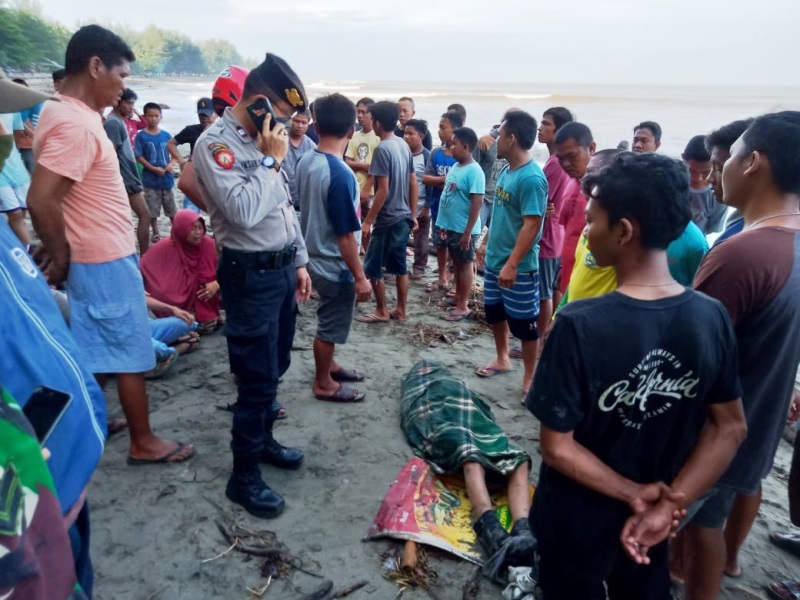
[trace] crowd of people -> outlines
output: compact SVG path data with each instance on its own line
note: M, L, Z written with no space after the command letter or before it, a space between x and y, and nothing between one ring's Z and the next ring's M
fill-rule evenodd
M182 462L196 454L191 443L161 439L150 429L146 377L163 375L177 358L223 325L237 395L231 425L232 470L224 494L255 517L277 518L286 502L262 477L260 463L298 470L305 454L274 439L274 422L287 416L277 399L280 380L289 367L299 302L317 298L312 395L323 402L361 402L364 372L335 360L336 345L346 344L358 303L375 302L357 321L372 326L415 318L408 305L409 281L423 279L433 250L437 279L424 288L448 306L444 321L471 319L470 301L478 272L483 274L483 309L497 352L474 373L487 379L511 373L514 358L524 365L518 396L540 423L542 465L532 506L526 493L531 457L514 445L506 454L483 450L487 437L508 443L481 399L437 365L418 364L403 384L408 413L402 424L410 442L428 434L432 412L451 415L468 409L479 431L461 428L457 442L471 450L459 458L439 446L440 468L464 472L478 534L492 564L534 566L545 599L668 599L676 583L690 600L716 599L723 575L740 576L738 554L759 511L762 480L769 474L788 413L800 411L794 376L800 362L800 113L788 111L739 120L689 140L680 160L658 154L662 131L656 121L633 126L630 148L597 149L591 130L564 107L550 107L538 119L521 108L509 108L489 133L472 130L463 105L450 104L438 119L439 147L433 148L430 124L416 116L413 99L352 101L336 93L310 100L297 73L274 53L251 71L231 65L197 104L198 122L173 135L160 128L162 106L152 101L136 112L137 95L124 84L135 56L121 37L92 24L77 31L67 46L64 70L52 76L57 95L50 98L18 82L0 78L0 208L9 222L0 224L0 282L10 328L3 335L1 425L23 433L5 438L36 455L29 428L15 416L39 387L65 391L73 395L49 440L47 469L38 455L3 468L3 477L19 477L21 495L38 494L47 519L66 525L44 529L28 514L1 543L12 552L33 552L44 540L52 552L0 584L0 592L23 598L91 597L92 571L88 550L89 510L85 490L108 435L126 425L130 431L129 465ZM492 508L484 480L488 469L508 478L514 526L505 533ZM114 374L125 420L108 423L102 388ZM800 584L788 580L769 587L778 598L796 598ZM536 139L550 151L543 168L530 158ZM179 211L173 190L177 168L186 203ZM394 278L397 305L389 307L385 277ZM162 210L172 223L163 239L157 222ZM706 236L721 232L711 250ZM26 228L28 210L36 238Z

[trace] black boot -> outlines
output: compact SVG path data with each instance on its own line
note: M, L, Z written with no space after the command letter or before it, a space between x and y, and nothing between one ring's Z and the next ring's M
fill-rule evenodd
M264 446L261 455L261 461L283 469L295 470L300 468L304 459L304 455L302 451L298 449L283 446L274 439L273 434L273 421L267 421L265 424L265 433Z
M538 543L531 530L528 518L517 519L511 530L511 542L508 549L507 560L510 566L533 566L535 553L538 547Z
M509 538L509 534L503 528L494 510L486 510L474 524L473 528L481 544L485 549L489 556L493 556Z
M274 518L281 514L285 507L285 501L279 494L268 487L261 477L260 473L257 469L240 472L234 471L227 484L226 495L229 500L242 506L248 513L261 518Z

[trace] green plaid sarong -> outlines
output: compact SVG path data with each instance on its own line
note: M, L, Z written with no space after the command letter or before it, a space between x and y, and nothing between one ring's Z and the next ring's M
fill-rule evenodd
M405 435L415 454L429 463L437 473L450 473L459 471L465 462L474 462L480 464L488 471L506 476L532 459L520 447L513 443L496 423L491 410L485 401L465 384L456 378L442 365L422 360L415 364L403 380L402 387L401 426Z

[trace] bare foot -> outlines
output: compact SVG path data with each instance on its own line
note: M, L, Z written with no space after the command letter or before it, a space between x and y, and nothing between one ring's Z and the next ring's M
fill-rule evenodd
M742 570L738 563L731 564L727 564L724 570L724 574L728 577L733 578L738 578L742 576Z
M400 322L405 322L407 319L407 315L403 312L396 308L389 312L390 315L390 319L399 321Z

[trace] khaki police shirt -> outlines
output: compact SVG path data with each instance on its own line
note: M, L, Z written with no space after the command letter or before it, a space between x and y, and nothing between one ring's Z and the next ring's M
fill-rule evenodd
M205 130L198 139L193 156L193 163L207 208L218 246L246 252L278 251L292 244L297 248L295 267L307 265L308 254L295 211L291 204L287 181L284 173L262 165L263 156L256 142L239 123L228 107L223 116Z

